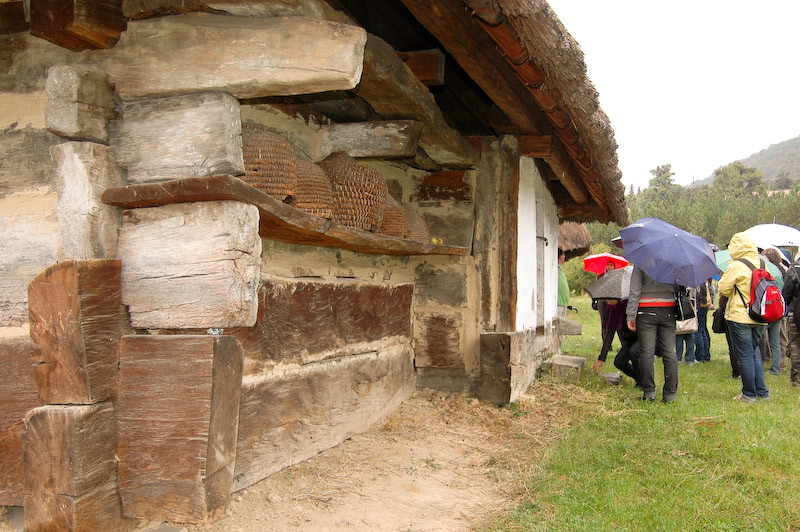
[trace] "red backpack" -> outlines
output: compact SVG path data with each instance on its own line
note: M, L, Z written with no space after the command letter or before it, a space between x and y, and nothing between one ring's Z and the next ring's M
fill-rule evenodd
M749 305L745 302L741 291L736 287L743 304L748 310L749 317L753 320L760 323L774 323L786 315L786 306L785 301L777 284L773 277L765 267L764 259L760 258L759 269L745 259L738 259L749 267L752 272L751 280L750 301Z

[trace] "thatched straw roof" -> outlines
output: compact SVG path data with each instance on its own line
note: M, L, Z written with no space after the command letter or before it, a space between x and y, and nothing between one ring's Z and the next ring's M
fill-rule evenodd
M559 243L559 247L565 252L565 256L568 258L582 254L589 250L592 243L591 235L585 225L574 222L564 222L559 225L558 233Z

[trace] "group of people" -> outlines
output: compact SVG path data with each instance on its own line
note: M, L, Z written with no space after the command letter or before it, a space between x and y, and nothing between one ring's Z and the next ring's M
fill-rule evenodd
M596 308L600 312L603 346L593 369L598 373L611 349L615 335L622 345L613 363L619 370L635 380L642 393L641 400L654 401L656 397L654 358L661 357L664 368L664 381L661 397L666 404L675 400L678 387L678 364L682 357L687 365L710 360L711 337L707 327L708 314L715 308L718 293L720 307L724 308L724 323L733 377L741 379L742 389L735 399L748 404L770 397L764 375L764 363L770 361L769 373L778 374L781 369L782 350L791 358L790 380L793 386L800 386L800 329L794 318L793 307L800 309L800 258L787 269L778 250L769 248L760 253L751 237L745 233L736 233L727 246L732 258L716 287L712 278L691 290L697 321L697 330L679 334L676 325L676 295L680 288L674 284L657 282L638 266L634 266L631 276L630 293L627 300L598 300ZM751 290L752 265L763 268L768 262L769 270L782 291L789 314L781 320L765 324L751 318L748 309Z

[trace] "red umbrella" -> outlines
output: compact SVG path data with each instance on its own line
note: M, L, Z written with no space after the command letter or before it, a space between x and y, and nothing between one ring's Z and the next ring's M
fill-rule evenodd
M606 252L601 253L588 256L583 259L584 266L584 270L601 275L606 272L606 268L609 263L613 264L615 269L623 268L628 265L628 261L623 257Z

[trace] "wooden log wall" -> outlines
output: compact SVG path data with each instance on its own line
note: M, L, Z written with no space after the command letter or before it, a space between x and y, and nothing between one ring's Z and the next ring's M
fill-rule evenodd
M36 347L26 334L19 333L19 335L0 338L0 393L0 505L19 506L23 505L24 489L24 477L22 435L24 431L24 418L29 410L40 405L33 373L32 361L36 352Z
M259 214L255 206L233 201L210 201L131 210L124 211L118 253L122 263L122 302L129 307L132 326L138 328L197 328L251 326L255 323L257 312L257 292L260 266L261 240L258 234Z
M116 427L113 405L107 402L90 405L47 405L31 410L26 417L26 430L24 436L25 488L25 531L61 530L75 531L124 530L132 527L122 516L122 508L117 490Z
M361 78L366 32L357 26L300 17L251 18L196 13L130 22L112 53L98 56L121 97L126 100L208 90L226 92L239 99L267 96L302 94L353 89Z
M110 123L110 141L116 161L126 172L127 180L131 183L139 183L186 177L198 177L216 174L244 174L241 134L241 120L238 101L228 94L216 92L153 99L124 103L123 120Z
M116 397L119 354L119 341L125 326L121 301L120 260L93 260L89 261L66 261L50 266L29 284L30 334L39 351L32 357L39 396L44 404L86 404L112 400Z
M47 101L46 112L46 125L54 133L64 137L86 140L101 143L108 143L107 121L117 116L117 106L113 88L110 84L106 73L98 68L85 65L59 65L51 67L48 71L46 86Z
M242 347L232 336L186 335L170 336L141 335L123 337L121 344L120 385L118 403L118 443L120 494L126 517L185 522L205 522L220 516L227 504L231 491L236 448L242 369Z

